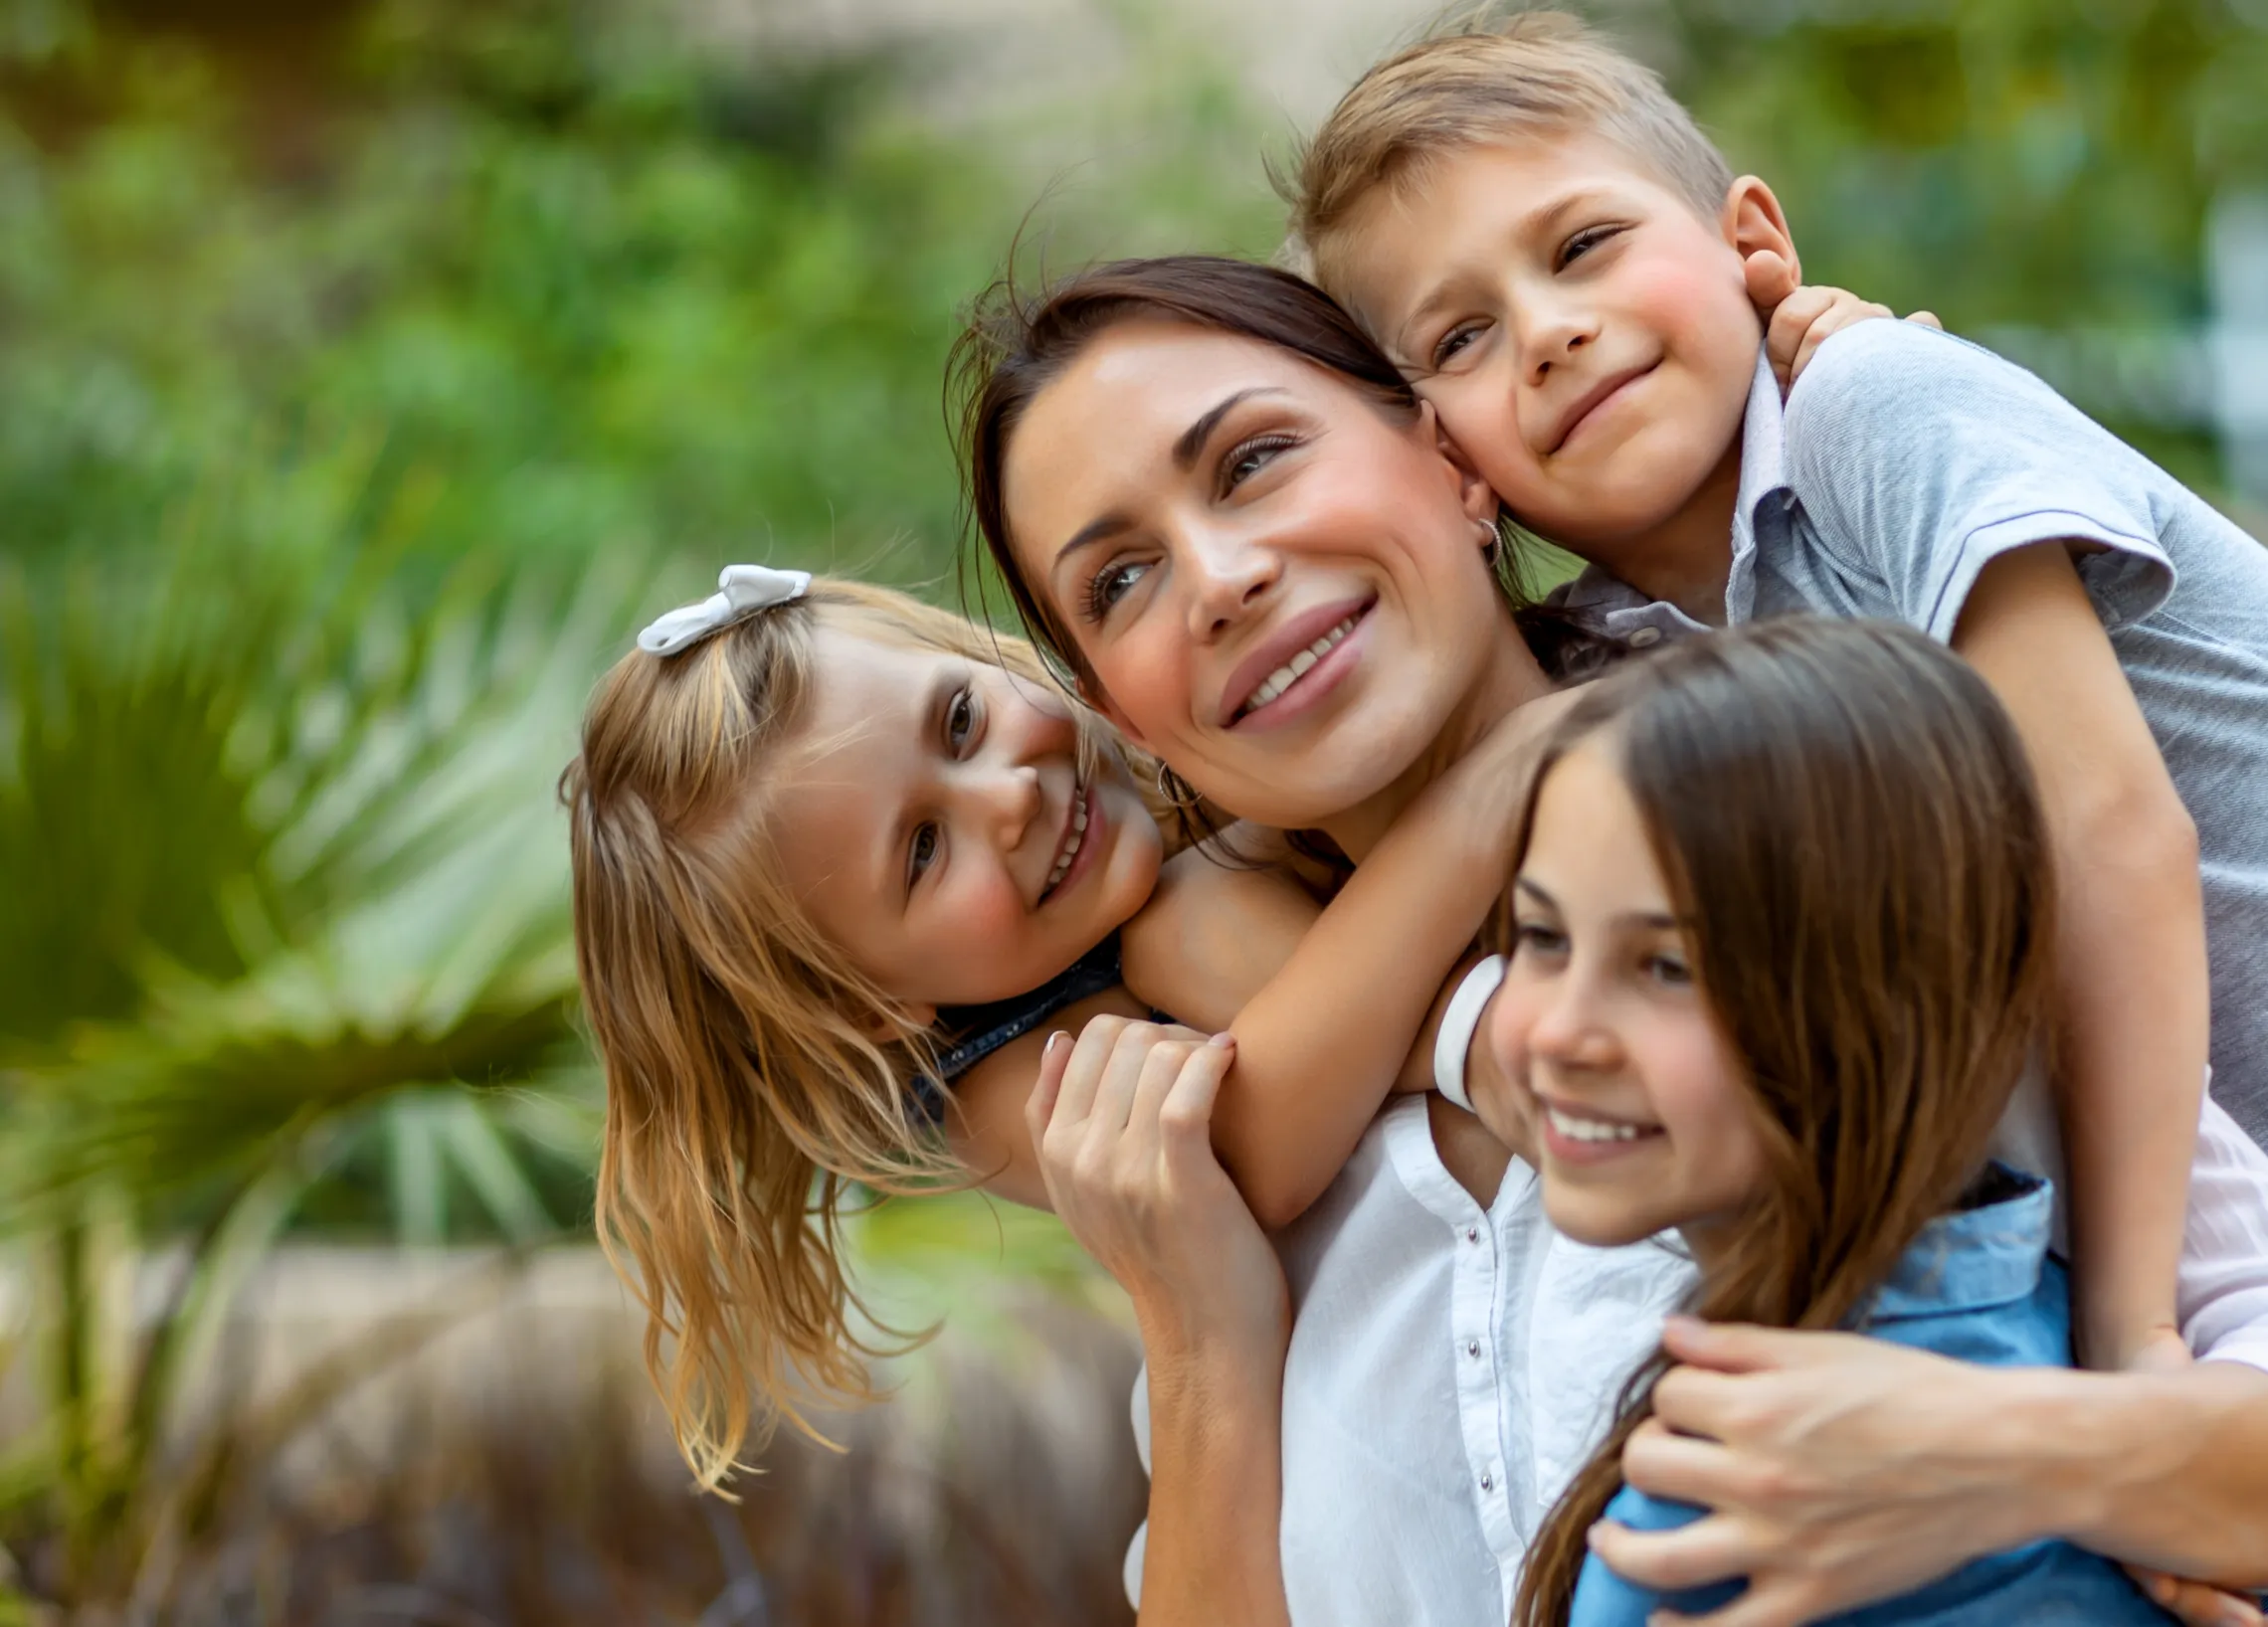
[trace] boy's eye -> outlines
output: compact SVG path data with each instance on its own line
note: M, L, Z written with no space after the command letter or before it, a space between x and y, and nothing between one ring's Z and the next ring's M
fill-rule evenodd
M1559 268L1563 269L1610 238L1619 229L1611 226L1594 226L1576 232L1562 245L1558 259Z
M1089 581L1085 595L1084 613L1088 621L1098 623L1105 619L1110 611L1139 581L1149 568L1146 564L1126 561L1114 561L1095 574Z
M1470 345L1478 336L1485 325L1477 320L1458 324L1447 331L1435 343L1429 357L1431 367L1437 371Z
M946 720L946 735L949 749L956 755L965 747L975 727L978 713L972 690L964 688L955 695L948 709Z
M907 883L909 890L934 863L941 846L941 831L934 822L926 822L915 830L909 843L908 852Z

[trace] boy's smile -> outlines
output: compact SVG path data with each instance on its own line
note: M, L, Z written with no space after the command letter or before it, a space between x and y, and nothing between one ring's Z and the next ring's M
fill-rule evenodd
M1762 329L1743 280L1743 256L1766 246L1794 255L1770 191L1751 177L1735 183L1721 221L1711 222L1604 138L1581 136L1516 146L1478 146L1440 156L1401 184L1380 187L1357 212L1333 257L1332 281L1519 521L1643 589L1719 621L1743 425Z

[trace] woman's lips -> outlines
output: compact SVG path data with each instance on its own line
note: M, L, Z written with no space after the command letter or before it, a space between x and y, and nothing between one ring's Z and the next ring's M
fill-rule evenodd
M1226 686L1222 726L1231 729L1285 720L1308 707L1339 680L1352 665L1356 636L1375 602L1374 598L1326 606L1293 619L1260 649L1245 658Z

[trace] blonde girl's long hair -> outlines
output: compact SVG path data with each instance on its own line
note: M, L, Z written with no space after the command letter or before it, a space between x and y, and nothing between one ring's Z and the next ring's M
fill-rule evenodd
M1770 1174L1728 1252L1707 1269L1692 1307L1703 1319L1801 1329L1850 1327L1927 1222L1953 1207L1982 1168L1990 1131L2048 1031L2053 901L2049 845L2024 750L2004 712L1976 672L1944 648L1903 626L1788 619L1711 636L1616 670L1571 712L1552 755L1594 739L1614 752L1687 931L1706 1004L1745 1067ZM1625 1390L1612 1431L1552 1512L1528 1558L1513 1621L1533 1627L1566 1622L1586 1553L1586 1536L1621 1483L1621 1450L1644 1417L1664 1358L1658 1354Z
M971 1177L908 1108L907 1083L931 1063L929 1035L812 925L776 856L766 825L767 790L818 680L815 634L824 626L887 644L943 650L1053 687L1031 646L893 591L843 579L817 578L803 598L753 615L671 657L632 651L601 679L559 792L570 814L575 941L585 1013L604 1066L607 1100L595 1214L601 1244L646 1311L645 1361L698 1484L715 1490L781 1418L816 1438L808 1407L870 1400L866 1359L908 1343L868 1315L842 1264L844 1202L856 1187L897 1194L966 1183Z

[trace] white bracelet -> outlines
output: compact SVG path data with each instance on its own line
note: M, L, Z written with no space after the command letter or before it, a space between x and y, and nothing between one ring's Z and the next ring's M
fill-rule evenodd
M1474 966L1461 981L1443 1013L1434 1048L1433 1065L1435 1089L1447 1100L1468 1111L1473 1109L1464 1081L1466 1056L1483 1009L1504 979L1507 961L1501 955L1491 955Z

